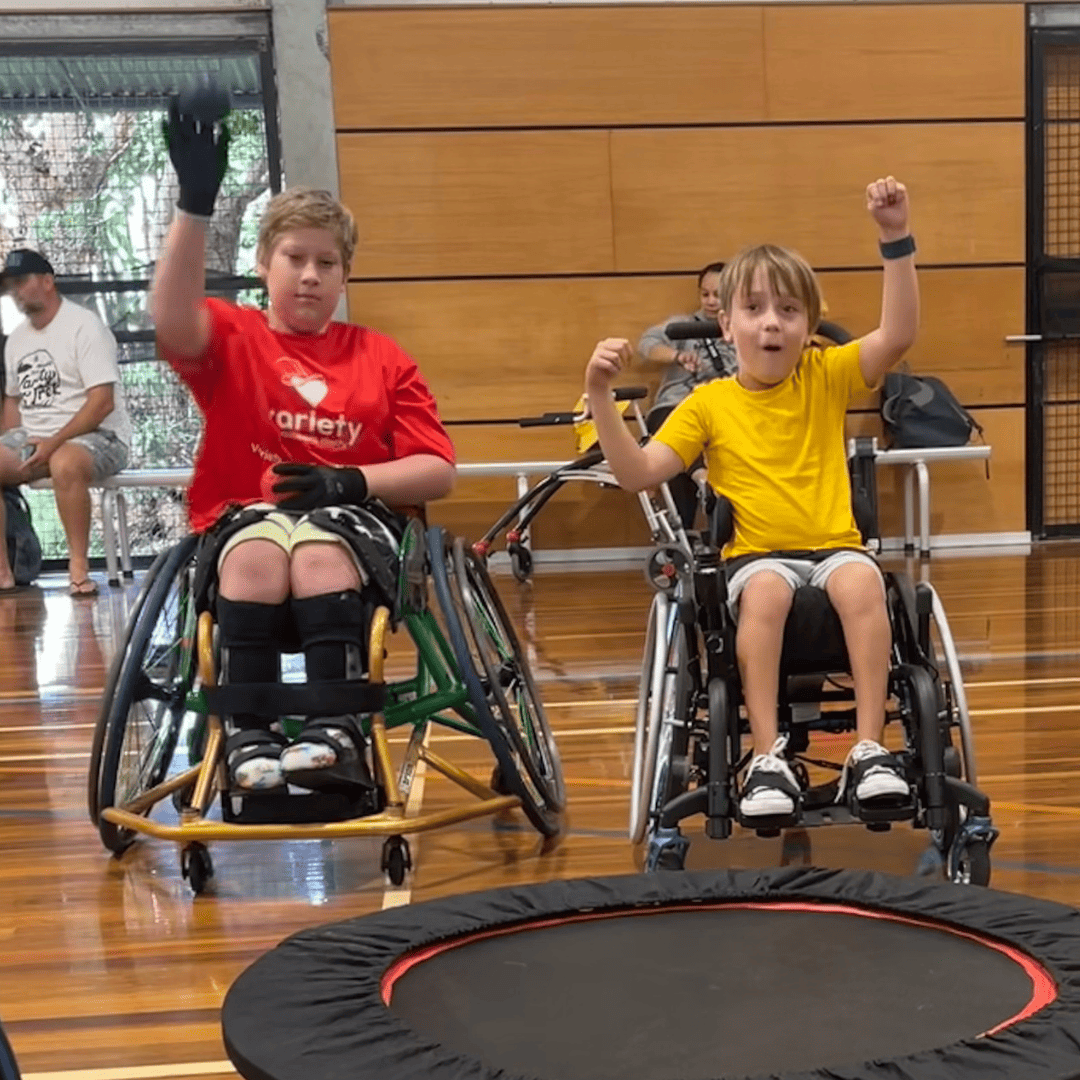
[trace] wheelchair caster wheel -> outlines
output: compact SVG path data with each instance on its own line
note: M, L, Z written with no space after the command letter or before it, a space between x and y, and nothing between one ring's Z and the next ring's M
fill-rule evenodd
M991 876L990 844L986 839L976 838L963 843L958 851L951 853L949 861L949 874L951 882L985 887L989 884Z
M866 823L866 828L872 832L888 832L891 828L891 823L887 821L881 822L870 822Z
M660 828L650 840L647 851L644 869L647 874L661 870L681 871L685 869L685 861L690 843L680 832L677 826L673 828Z
M399 836L389 837L384 843L381 858L381 870L388 875L390 883L396 887L401 886L405 880L406 872L412 868L411 855L407 841Z
M503 777L500 767L497 764L493 769L489 783L489 787L498 795L507 796L513 794Z
M666 591L674 589L679 579L686 576L690 570L690 563L686 553L682 549L673 547L663 547L654 551L647 560L645 571L646 580L656 591Z
M518 582L525 583L530 579L533 567L533 557L529 548L519 542L513 542L508 547L508 551L512 574Z
M199 895L204 891L208 882L213 876L214 872L211 857L208 850L203 844L195 842L183 849L181 855L181 869L182 875L188 882L194 894Z

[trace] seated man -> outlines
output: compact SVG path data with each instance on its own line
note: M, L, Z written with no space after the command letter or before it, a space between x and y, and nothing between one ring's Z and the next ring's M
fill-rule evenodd
M0 485L15 485L51 476L59 515L65 531L69 553L69 593L74 597L94 597L98 588L89 576L88 552L91 512L90 485L120 471L128 463L132 429L124 404L114 336L97 315L59 295L52 266L40 253L26 249L9 251L0 281L27 319L9 335L4 348L6 378L0 446ZM5 546L0 543L0 590L13 588L15 582ZM0 537L5 529L3 503L0 499Z
M165 239L152 286L152 314L163 354L190 389L206 420L189 495L189 516L194 532L220 531L216 612L222 650L222 682L269 683L277 680L282 640L296 639L305 656L308 681L359 679L366 668L366 569L345 536L369 499L403 507L446 496L455 478L454 451L417 364L390 339L365 328L332 321L358 238L352 214L326 191L295 188L270 200L260 226L256 262L270 297L267 313L204 297L205 236L225 166L225 138L220 125L197 124L173 105L167 129L170 155L180 181L179 211ZM226 758L234 791L271 791L289 783L314 790L338 791L371 785L358 716L312 716L291 747L274 728L276 716L248 714L226 718ZM237 507L254 511L234 530Z
M744 820L792 815L800 795L778 732L779 670L785 624L798 586L811 583L824 589L841 621L855 683L857 742L847 759L840 790L861 807L876 801L907 801L908 785L897 760L880 745L885 721L891 637L882 573L864 548L854 519L844 437L845 412L852 398L874 387L912 344L918 327L918 292L905 188L890 177L867 186L867 209L878 226L884 267L881 324L875 331L847 345L822 349L808 343L821 315L821 292L811 268L795 253L771 245L747 249L726 265L720 286L721 326L737 351L737 376L700 386L675 410L653 439L642 448L619 420L609 392L613 379L632 356L628 341L612 338L598 343L586 370L586 389L602 447L619 484L632 491L664 482L704 452L710 484L733 504L734 536L727 546L729 602L737 616L736 651L754 747L738 808Z

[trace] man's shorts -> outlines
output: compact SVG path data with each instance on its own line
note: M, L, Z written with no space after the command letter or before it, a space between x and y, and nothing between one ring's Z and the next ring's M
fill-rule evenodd
M850 564L863 564L871 566L877 571L884 598L885 592L884 580L876 561L866 552L853 549L838 549L834 551L821 551L809 553L782 552L736 560L738 564L730 574L727 585L729 609L737 618L739 598L748 581L757 573L770 571L781 577L793 592L801 586L809 585L824 589L830 577L839 567Z
M129 448L112 432L105 429L97 429L90 432L72 437L66 441L80 445L90 453L93 464L93 481L100 481L121 471L129 462ZM0 444L14 453L22 461L23 451L29 443L39 441L42 437L29 435L22 426L0 433Z

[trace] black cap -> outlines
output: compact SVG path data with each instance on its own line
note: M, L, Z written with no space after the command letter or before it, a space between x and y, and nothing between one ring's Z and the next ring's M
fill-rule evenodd
M47 259L38 252L25 248L17 248L9 252L6 258L4 266L0 274L0 281L5 281L10 278L32 274L51 274L55 276L55 271Z

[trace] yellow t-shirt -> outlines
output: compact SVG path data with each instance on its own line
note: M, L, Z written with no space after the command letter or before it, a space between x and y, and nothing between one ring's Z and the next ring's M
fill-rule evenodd
M723 554L726 558L770 551L863 547L854 518L845 444L844 415L852 397L869 389L859 368L859 343L854 341L840 347L807 347L791 375L777 386L761 391L748 391L733 377L701 385L675 409L653 438L673 449L687 466L704 453L710 485L733 503L735 532Z

